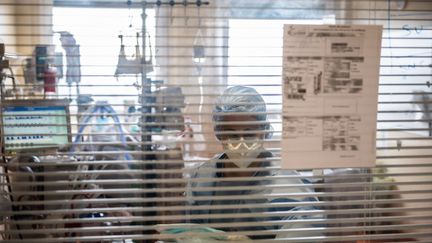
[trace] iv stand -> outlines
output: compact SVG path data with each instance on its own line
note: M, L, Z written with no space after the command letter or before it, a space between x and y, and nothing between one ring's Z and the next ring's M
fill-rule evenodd
M142 44L141 67L141 95L140 99L141 107L141 118L140 122L141 134L141 145L142 151L150 151L151 145L143 143L151 140L151 135L145 135L147 131L145 124L150 118L147 114L151 113L151 107L144 107L144 105L149 103L149 96L147 95L151 93L151 81L147 80L147 74L146 69L148 64L146 62L146 44L147 46L146 39L146 17L147 19L146 11L147 3L145 0L142 4L142 15L141 13L142 21ZM143 152L142 159L146 159L147 156Z
M151 142L151 135L147 132L150 131L149 126L145 125L152 121L150 115L153 107L144 105L152 102L151 92L152 92L151 88L152 82L147 76L147 65L154 65L151 63L146 63L146 52L147 45L146 40L146 17L147 19L146 11L147 5L156 5L158 8L162 5L169 5L172 7L175 5L182 5L185 7L190 4L195 4L199 7L202 5L208 5L210 2L198 0L195 2L189 2L185 0L178 2L171 0L168 2L162 2L161 0L153 1L152 2L142 1L142 15L141 13L142 21L142 44L141 67L141 95L140 99L141 105L141 117L140 121L141 141L141 149L142 153L141 158L142 161L150 161L155 159L155 155L146 153L151 150L151 143L145 143L147 142ZM147 171L153 170L154 166L152 163L146 163L143 168ZM156 194L152 193L145 193L143 197L156 197ZM156 212L149 211L151 212L144 213L144 216L155 216ZM146 175L146 179L152 179L156 178L156 175L152 174ZM149 188L154 188L154 185L150 184L143 184L144 187ZM146 221L145 224L152 225L157 222ZM155 203L149 202L147 206L152 207ZM144 233L151 234L155 232L144 231ZM145 240L145 242L153 242L150 240Z
M199 7L202 5L209 5L208 1L197 0L194 2L190 2L186 0L179 2L172 0L165 2L158 0L149 2L147 1L142 1L142 15L141 13L142 21L142 40L141 79L141 95L140 99L141 105L141 118L140 122L141 132L141 140L142 144L141 147L143 152L151 150L151 145L149 144L144 145L144 142L151 141L151 135L145 135L148 129L146 129L145 124L150 121L150 116L146 115L151 113L151 106L145 107L143 106L151 102L151 96L148 95L151 94L151 80L148 79L146 71L147 70L147 65L153 65L146 63L146 50L147 46L146 39L146 17L147 19L146 11L147 5L156 5L158 8L162 5L168 5L172 7L176 5L182 5L185 7L188 5L195 5ZM146 156L144 152L141 159L149 159L149 156Z

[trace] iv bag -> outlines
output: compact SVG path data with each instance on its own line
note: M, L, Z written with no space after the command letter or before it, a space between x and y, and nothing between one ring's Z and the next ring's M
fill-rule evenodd
M151 49L150 37L149 36L150 59L147 61L145 57L142 58L139 43L140 34L136 32L136 37L135 54L132 59L128 59L126 53L125 46L123 43L123 36L121 35L118 37L121 39L121 43L120 50L118 58L118 62L115 73L115 76L118 76L122 74L139 74L144 72L147 73L153 72L153 67ZM141 37L144 38L146 37Z

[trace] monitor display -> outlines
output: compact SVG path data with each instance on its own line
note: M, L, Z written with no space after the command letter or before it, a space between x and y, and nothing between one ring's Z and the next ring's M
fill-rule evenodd
M70 128L68 102L65 100L11 100L2 103L2 126L4 135L2 140L4 144L5 152L10 152L29 149L56 148L67 145L70 141Z

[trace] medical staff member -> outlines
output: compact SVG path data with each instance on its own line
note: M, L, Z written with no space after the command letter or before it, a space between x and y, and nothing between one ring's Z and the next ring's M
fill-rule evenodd
M263 141L270 136L270 124L267 119L266 105L261 95L253 88L242 86L236 86L226 89L217 100L213 110L214 129L218 139L222 144L224 152L216 156L212 160L198 166L190 175L191 179L190 188L187 194L192 207L190 213L193 216L191 222L200 224L204 223L211 227L226 231L247 231L246 235L252 239L263 239L320 236L320 234L302 231L297 229L313 227L320 219L319 211L312 205L316 200L311 194L311 190L305 187L297 172L269 168L273 154L264 148ZM315 218L315 222L304 222ZM271 185L282 185L278 188ZM316 239L309 242L320 242ZM282 175L286 178L276 178ZM274 221L268 224L263 222Z

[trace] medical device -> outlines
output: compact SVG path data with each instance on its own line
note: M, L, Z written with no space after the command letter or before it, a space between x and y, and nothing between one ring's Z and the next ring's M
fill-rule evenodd
M1 105L2 113L2 125L3 143L6 153L10 154L22 151L46 149L57 149L65 146L71 141L70 130L69 107L69 102L65 100L52 99L54 100L4 100Z
M85 115L80 118L80 125L78 129L77 133L73 141L70 151L72 156L75 151L79 145L81 140L83 140L84 134L85 129L89 126L96 130L96 133L91 136L91 141L96 142L111 142L118 141L121 146L127 147L127 140L134 140L131 136L127 136L124 128L121 123L120 119L116 112L111 105L104 101L99 101L94 105L89 107ZM128 153L124 154L126 160L133 160L132 156ZM92 148L94 151L99 149Z

